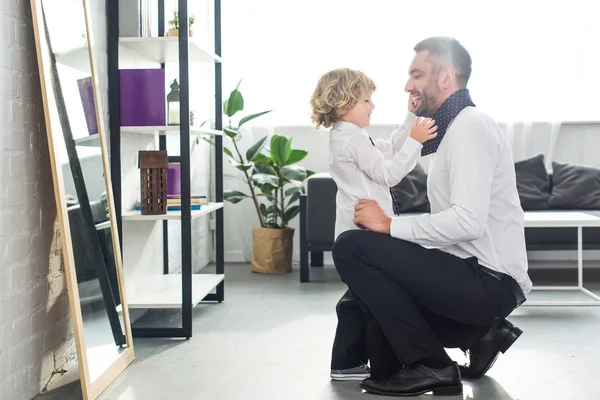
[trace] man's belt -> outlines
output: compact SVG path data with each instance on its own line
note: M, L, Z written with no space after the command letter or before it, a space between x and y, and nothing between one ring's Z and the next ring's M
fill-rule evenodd
M508 275L491 269L483 266L479 265L481 271L490 275L497 279L507 286L512 293L515 298L516 303L518 308L526 299L526 298L520 286L512 277Z

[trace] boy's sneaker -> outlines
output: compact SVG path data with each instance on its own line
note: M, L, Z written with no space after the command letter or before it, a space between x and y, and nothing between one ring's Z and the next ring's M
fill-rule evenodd
M364 364L359 366L352 368L340 370L336 370L332 369L330 375L331 379L335 380L344 381L359 380L363 380L370 377L370 368Z

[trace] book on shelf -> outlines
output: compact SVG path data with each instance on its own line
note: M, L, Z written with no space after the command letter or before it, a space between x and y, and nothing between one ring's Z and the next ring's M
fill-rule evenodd
M181 203L181 196L177 195L169 195L167 199L167 211L180 211L182 208ZM208 205L209 203L206 196L191 196L190 202L191 210L200 210L202 205ZM139 201L136 204L136 210L139 211L141 210L141 205Z

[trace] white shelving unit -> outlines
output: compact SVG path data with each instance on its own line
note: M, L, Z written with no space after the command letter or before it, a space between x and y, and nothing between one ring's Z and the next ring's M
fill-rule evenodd
M191 337L191 309L204 300L221 302L223 298L224 267L223 260L222 131L203 127L189 127L189 142L181 126L119 126L115 123L111 128L111 158L119 169L118 187L114 188L115 197L121 205L117 219L121 223L123 264L128 306L137 309L182 309L181 328L162 327L138 328L133 324L134 337ZM182 88L187 87L182 93L191 93L191 75L201 76L199 70L207 73L202 84L194 80L194 85L200 85L207 98L192 107L189 98L180 97L182 111L186 106L195 111L201 106L200 115L215 115L217 128L221 128L222 103L220 62L220 14L221 0L213 0L206 10L206 20L199 24L207 28L214 19L214 51L201 44L198 39L161 36L161 28L157 37L118 37L118 22L109 25L108 34L109 58L109 113L118 115L121 104L119 85L110 86L119 78L119 70L133 68L163 68L174 76L178 72L178 81ZM131 210L135 188L132 183L139 174L136 163L138 150L164 149L166 137L183 139L178 141L179 152L167 145L172 162L180 161L183 168L188 165L195 170L181 176L190 176L190 194L202 194L210 197L210 193L196 193L192 187L192 177L211 176L211 169L199 170L198 166L203 164L191 159L192 146L188 154L184 151L195 137L213 137L214 143L216 187L221 188L213 202L190 211L190 221L182 216L182 211L171 211L158 215L142 215L140 210ZM200 254L206 262L206 252L213 250L200 247L205 243L212 243L213 234L216 251L216 273L200 272L205 262L195 265L194 256ZM62 55L64 61L77 65L81 49L74 49L72 54L67 53ZM78 146L98 146L97 137L91 136L76 140ZM215 230L202 218L216 213ZM179 10L180 18L185 21L188 7L179 2L183 8ZM182 179L182 192L187 192L187 179ZM180 50L180 44L186 41L187 49ZM127 138L126 150L122 146L123 138ZM123 201L123 191L127 192L127 200ZM113 0L112 5L116 11L118 4ZM117 171L112 170L114 183ZM161 141L147 140L153 136ZM187 121L182 113L179 120Z

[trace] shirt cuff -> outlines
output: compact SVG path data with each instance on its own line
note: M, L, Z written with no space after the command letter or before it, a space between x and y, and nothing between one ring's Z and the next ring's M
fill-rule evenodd
M423 145L411 137L409 136L403 146L403 150L409 153L410 154L416 153L420 153L421 149L422 149Z
M404 240L409 241L414 241L414 237L412 229L412 221L413 217L393 217L390 226L390 235L395 238Z
M406 115L404 120L401 124L400 126L403 127L407 128L409 131L414 121L418 117L413 113L409 111Z

